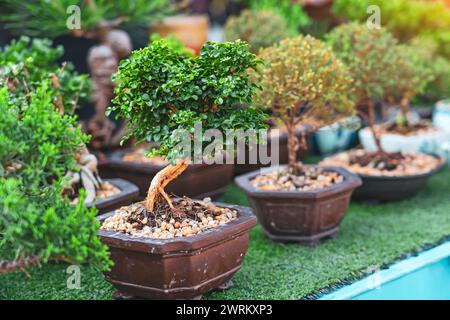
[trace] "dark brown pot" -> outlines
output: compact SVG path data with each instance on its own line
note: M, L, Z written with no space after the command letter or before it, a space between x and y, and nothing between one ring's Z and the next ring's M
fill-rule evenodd
M86 204L87 207L91 207L95 206L99 211L99 215L108 212L113 211L123 206L128 205L139 195L139 190L137 186L130 182L123 179L105 179L105 181L110 183L120 189L119 193L106 198L105 198Z
M234 165L226 164L192 164L180 176L169 184L166 188L166 192L178 195L183 195L194 198L200 198L209 197L216 199L225 192L227 186L232 180L234 169ZM107 178L113 178L118 177L132 182L138 186L141 197L145 197L152 179L164 166L154 164L122 161L123 152L117 152L106 156L106 160L99 161L98 169L100 176Z
M248 248L249 240L249 230L256 225L256 218L249 208L218 203L218 205L238 210L238 218L223 226L194 236L162 240L158 240L147 238L138 238L115 232L102 230L97 231L101 241L109 246L114 265L111 271L105 273L105 278L117 289L121 296L155 299L193 299L226 283L239 270ZM102 221L114 213L107 213L97 218Z
M261 173L260 170L235 178L237 185L246 192L252 207L266 235L274 241L289 242L298 242L302 244L312 246L318 244L322 238L337 236L339 225L347 210L353 190L362 184L359 177L342 168L334 167L324 167L328 170L337 172L344 177L344 182L316 191L266 191L255 188L249 181ZM270 171L275 168L268 168L263 170Z
M398 201L413 197L425 186L429 178L443 168L445 164L443 161L440 166L434 170L425 174L409 176L388 177L384 176L377 176L359 175L363 182L362 186L356 189L353 194L353 198L360 201L375 202L381 202Z
M266 165L260 164L259 158L258 156L257 164L235 164L234 175L237 176L245 174L256 170L265 167L271 166L273 164L268 164ZM279 138L279 164L287 164L288 162L287 133L280 133ZM305 158L308 150L300 148L297 153L297 159L301 160ZM299 139L302 135L306 135L306 140L310 132L306 130L299 130L296 135ZM271 156L271 142L272 136L268 140L267 145L268 155ZM248 152L249 154L248 148L246 148L245 153L245 160L249 159Z

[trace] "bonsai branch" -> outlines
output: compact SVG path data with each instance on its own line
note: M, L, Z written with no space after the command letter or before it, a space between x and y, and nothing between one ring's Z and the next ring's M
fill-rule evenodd
M156 174L152 180L149 188L146 200L146 208L148 212L153 212L156 202L160 200L160 196L162 196L174 213L175 209L170 198L167 194L164 189L171 181L175 179L185 171L189 164L187 160L183 159L184 160L178 160L175 165L170 164Z

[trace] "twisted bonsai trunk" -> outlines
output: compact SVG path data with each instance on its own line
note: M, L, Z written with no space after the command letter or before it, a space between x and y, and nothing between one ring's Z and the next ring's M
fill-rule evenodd
M300 147L300 143L295 133L295 127L294 123L290 123L287 127L288 143L287 142L288 154L288 172L289 172L296 175L300 174L302 170L302 165L297 159L297 153Z
M152 180L147 194L146 201L146 208L148 212L153 212L156 203L160 200L160 196L162 196L174 213L177 214L176 210L174 207L170 198L167 194L164 189L171 181L175 179L185 171L189 164L187 160L183 159L184 160L178 160L175 165L170 164L156 174Z
M409 127L410 124L408 119L409 107L409 98L405 96L400 100L400 101L399 105L401 113L401 117L402 119L401 124L402 126Z

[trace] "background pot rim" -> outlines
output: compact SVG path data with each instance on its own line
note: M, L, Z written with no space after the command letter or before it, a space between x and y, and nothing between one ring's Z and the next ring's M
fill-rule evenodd
M343 182L317 190L303 191L288 191L280 190L272 191L262 190L255 187L250 183L251 179L257 176L261 173L271 172L278 169L287 167L287 165L281 165L279 166L273 166L256 170L246 174L239 176L235 178L235 183L249 195L255 197L286 198L297 198L301 199L312 198L321 198L344 192L350 189L354 189L362 185L362 181L359 176L342 167L332 166L319 166L327 171L333 171L341 174L344 178ZM320 167L317 165L311 165L309 166Z

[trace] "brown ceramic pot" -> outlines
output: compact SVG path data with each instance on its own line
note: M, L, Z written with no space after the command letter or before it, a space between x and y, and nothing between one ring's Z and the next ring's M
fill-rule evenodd
M169 184L166 188L166 192L178 195L184 195L189 197L201 199L205 197L209 197L216 199L225 192L227 186L232 180L234 170L234 166L230 164L192 164L180 176ZM152 179L164 166L157 164L123 161L121 156L125 153L121 151L106 156L106 159L99 161L98 169L100 176L107 178L121 178L130 181L138 186L140 193L140 197L145 197Z
M235 180L238 186L246 192L252 207L266 235L274 241L289 242L298 242L302 244L313 246L318 244L322 238L329 237L333 238L337 236L339 225L347 210L353 190L362 184L359 177L342 168L334 167L324 167L328 170L337 172L345 178L343 182L320 190L303 192L295 191L266 191L255 188L249 181L261 173L260 170L238 177ZM262 169L262 172L274 170L273 168Z
M120 190L120 192L116 194L109 197L103 198L93 202L85 204L88 207L96 207L99 211L99 215L108 212L113 211L125 205L129 205L139 194L139 190L137 186L130 182L123 179L104 179L104 181L109 182Z
M114 264L111 271L105 273L106 280L110 282L119 292L115 297L139 297L153 299L194 299L209 291L216 289L230 280L235 273L239 270L248 248L249 240L249 231L256 223L256 218L249 208L225 204L217 203L217 205L231 208L238 211L238 218L223 226L193 236L162 240L158 240L147 238L138 238L111 231L99 230L98 234L102 242L109 246L112 260ZM97 218L102 221L114 213L110 212Z
M267 145L268 155L271 156L271 140L279 138L279 164L287 164L288 162L287 133L281 132L276 136L270 136L268 140ZM262 165L258 159L256 164L235 164L234 175L237 176L254 171L261 168L270 166L273 164ZM302 135L306 135L306 140L311 133L308 129L302 129L297 131L296 135L299 139ZM297 153L297 159L301 160L305 158L308 150L300 148ZM248 155L249 151L246 146L245 155L245 159L249 159Z

